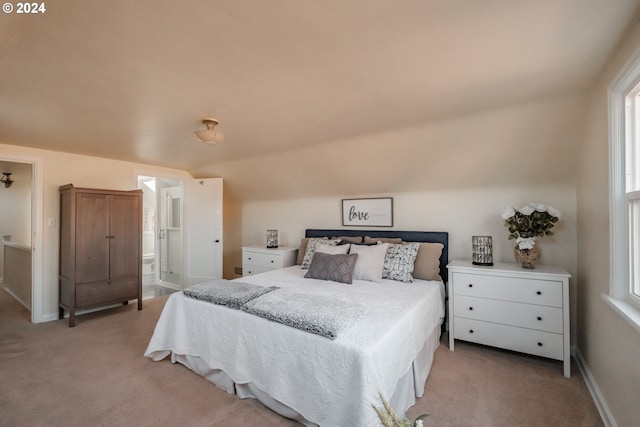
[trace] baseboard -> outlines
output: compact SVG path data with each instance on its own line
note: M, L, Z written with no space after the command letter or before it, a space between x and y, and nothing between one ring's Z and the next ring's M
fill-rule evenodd
M594 378L589 369L588 365L582 356L581 352L576 347L575 352L575 356L578 367L603 421L604 425L607 427L619 427L611 411Z
M42 320L41 323L53 321L58 320L58 313L49 313L51 314L46 314L42 316Z

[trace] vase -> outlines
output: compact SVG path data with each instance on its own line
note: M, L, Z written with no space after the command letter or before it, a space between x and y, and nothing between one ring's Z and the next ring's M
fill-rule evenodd
M530 249L521 249L516 245L514 249L515 258L522 268L529 269L534 269L536 264L538 263L541 257L541 252L537 245L533 244L535 245Z

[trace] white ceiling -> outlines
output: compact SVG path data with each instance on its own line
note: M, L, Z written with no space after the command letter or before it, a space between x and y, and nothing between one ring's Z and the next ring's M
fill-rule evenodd
M68 0L45 2L47 12L37 15L3 14L0 18L0 142L173 167L191 171L223 162L435 121L502 106L586 90L596 80L623 34L638 22L640 0L416 0L412 1L294 0L190 0L184 1ZM227 138L220 145L204 146L193 135L203 117L217 117Z

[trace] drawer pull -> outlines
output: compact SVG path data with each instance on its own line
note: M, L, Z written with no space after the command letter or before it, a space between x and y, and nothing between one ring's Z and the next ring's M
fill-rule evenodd
M473 284L469 284L468 287L471 288L473 287Z
M537 319L538 321L542 321L542 317L540 316L538 316Z
M252 258L250 257L248 257L248 260L252 260Z
M473 307L469 307L469 310L472 311L473 309Z
M274 263L274 260L269 261L272 263Z
M539 342L536 344L540 347L541 347L544 345L540 342Z
M469 333L472 334L474 333L474 330L470 329L472 330L469 330Z
M536 294L538 295L542 295L542 292L541 291L537 291Z

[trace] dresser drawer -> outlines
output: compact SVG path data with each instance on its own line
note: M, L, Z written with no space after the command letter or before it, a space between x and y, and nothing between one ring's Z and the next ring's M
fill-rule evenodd
M255 265L249 265L245 264L243 267L243 275L246 276L250 275L257 274L273 270L273 268L264 267Z
M282 258L281 254L276 253L272 254L259 252L245 251L243 255L243 264L248 265L260 267L264 267L269 269L280 268L282 265Z
M496 299L517 302L558 307L563 307L562 283L558 281L520 278L514 277L495 276L461 273L455 272L453 276L453 291L455 295L463 295Z
M559 360L564 360L563 334L558 334L528 329L469 319L454 317L454 327L455 333L454 338L477 343L554 359Z
M482 298L471 297L463 295L456 295L454 299L454 310L455 316L475 320L479 320L531 329L562 334L563 332L563 313L562 308L528 304Z
M123 278L115 279L109 282L104 281L84 283L76 285L76 292L75 307L82 308L85 306L90 306L102 303L109 303L139 298L138 291L138 277L131 277L129 278Z

